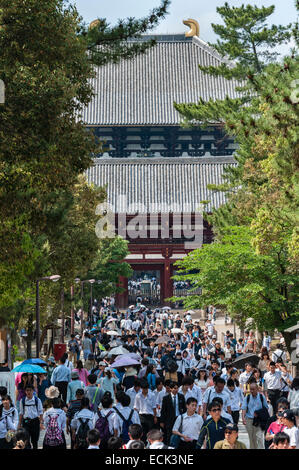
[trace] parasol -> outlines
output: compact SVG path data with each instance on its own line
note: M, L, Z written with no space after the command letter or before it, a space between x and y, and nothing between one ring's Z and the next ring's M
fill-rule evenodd
M171 339L169 336L165 335L162 336L157 338L155 342L156 345L161 344L167 343L172 340Z
M127 349L122 346L117 346L119 347L115 347L109 351L108 350L108 355L114 355L116 356L128 354L130 352Z
M137 360L130 357L127 357L121 356L113 363L112 363L110 367L112 367L116 368L129 366L140 365L140 359L138 362Z
M31 359L27 359L22 362L21 365L31 364L33 365L37 365L42 367L43 366L47 366L47 363L43 360L39 358L29 358Z
M174 333L184 333L182 332L184 331L179 328L175 328L171 329L171 332Z
M236 359L232 363L233 366L239 369L244 369L245 365L245 363L249 362L253 364L255 367L257 366L260 359L260 357L253 353L246 353L241 355Z
M14 368L11 372L18 373L18 372L31 373L41 373L45 374L46 372L43 368L38 365L32 364L20 364L20 365Z

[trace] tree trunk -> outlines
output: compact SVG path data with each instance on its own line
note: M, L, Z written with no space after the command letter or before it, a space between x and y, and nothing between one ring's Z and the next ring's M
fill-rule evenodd
M33 316L31 313L28 318L27 327L27 349L26 354L27 358L31 358L32 356L32 350L33 332Z
M40 350L42 349L45 338L47 333L48 328L48 324L47 326L43 328L40 340Z

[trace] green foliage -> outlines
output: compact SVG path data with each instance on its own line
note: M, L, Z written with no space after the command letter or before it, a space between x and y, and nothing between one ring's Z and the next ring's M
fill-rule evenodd
M225 64L220 65L220 68L216 67L200 67L200 69L210 74L220 74L230 78L234 77L239 79L246 78L249 68L256 72L261 72L265 65L276 60L278 55L273 49L278 45L289 41L291 36L290 28L292 24L285 26L280 26L272 25L270 28L267 23L268 17L272 15L276 6L263 7L259 8L252 5L242 5L239 7L232 7L226 2L224 6L217 8L217 12L221 15L224 24L212 24L212 28L219 38L215 44L210 44L222 57L226 57L231 61L236 61L236 66L232 68Z
M110 239L106 238L99 240L99 249L91 266L91 268L87 275L88 279L93 279L101 280L101 284L95 285L95 292L99 298L115 293L123 292L123 289L118 286L119 276L130 277L133 272L129 264L123 261L129 253L128 246L128 242L117 235L115 238Z
M210 45L219 53L219 63L215 66L205 66L199 65L200 70L212 76L221 76L229 80L234 80L231 84L240 94L238 98L232 99L227 96L224 100L213 100L205 101L201 99L197 104L190 103L182 104L174 103L175 109L184 116L186 126L191 124L195 125L199 123L205 126L217 123L225 123L226 110L229 109L233 118L241 112L245 104L251 101L256 93L253 77L262 72L268 63L274 62L279 55L273 50L276 46L289 41L292 35L291 24L286 26L267 25L268 17L273 14L275 7L260 7L249 5L237 7L231 7L227 2L223 7L218 7L217 11L221 16L224 24L212 24L213 30L219 37L216 43ZM233 135L235 135L234 127L230 127Z
M104 64L130 58L147 50L153 43L141 41L134 45L129 39L138 39L147 30L151 30L166 15L170 0L165 0L144 19L138 20L130 18L111 28L105 20L100 20L98 27L90 30L84 25L75 7L62 0L50 0L43 2L36 0L0 0L0 78L5 82L5 104L0 107L0 219L0 322L15 322L16 327L22 318L31 318L34 311L35 283L36 279L53 273L60 274L63 280L58 286L51 283L41 283L41 316L46 318L57 313L59 309L59 293L62 288L68 290L75 276L85 276L99 250L109 251L107 247L101 247L95 233L95 207L99 202L103 202L105 195L103 190L92 188L77 177L92 165L92 156L98 149L93 133L87 131L79 116L92 97L91 79L94 75L94 64ZM43 304L45 298L49 303Z
M99 18L95 27L90 28L85 25L81 25L79 31L79 35L89 52L89 57L92 63L98 65L104 65L108 63L118 63L123 59L128 60L133 58L137 55L145 52L156 44L155 40L144 41L141 35L154 29L167 13L170 4L170 0L161 0L161 5L151 11L147 17L140 19L130 18L119 20L116 26L111 27L105 18Z
M246 39L247 22L252 31L256 31L255 42L269 41L269 45L279 44L282 38L288 38L292 32L276 27L267 30L261 29L261 18L269 15L273 8L263 9L261 16L254 14L255 7L241 7L239 20L235 9L226 5L222 11L226 19L226 31L222 27L216 28L222 41L218 41L218 52L230 54L230 59L237 59L237 70L247 71L242 99L233 101L229 99L176 106L190 123L203 121L209 124L218 120L228 135L233 136L238 146L234 156L238 165L226 169L224 175L225 184L211 187L214 191L224 191L227 197L227 204L205 217L213 226L216 241L211 245L191 253L179 263L186 279L195 282L195 287L202 286L203 296L192 295L185 300L185 306L194 308L214 304L224 307L242 324L251 321L252 325L260 329L284 329L296 323L299 315L298 306L298 269L299 265L298 202L299 187L298 106L299 101L297 81L299 65L296 51L279 63L265 64L269 60L275 60L275 56L256 55L258 61L254 67L254 58L246 47L241 47L239 32L235 33L232 25L241 24L242 37ZM189 274L191 270L199 270L199 274ZM252 20L246 14L252 15Z
M244 226L236 227L231 226L225 229L221 240L205 246L201 249L195 250L183 259L175 263L179 274L173 278L192 281L194 288L202 287L202 296L192 295L185 298L184 305L189 308L202 308L210 304L225 308L239 323L251 319L252 325L261 330L266 329L283 328L285 321L285 315L294 322L299 315L297 310L296 293L294 287L296 283L296 274L287 272L287 253L273 250L268 255L260 255L256 253L252 245L253 235L249 228ZM193 274L188 273L195 270L198 272Z

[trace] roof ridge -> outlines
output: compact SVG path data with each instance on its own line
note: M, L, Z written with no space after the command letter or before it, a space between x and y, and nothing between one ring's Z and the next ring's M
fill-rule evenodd
M194 37L192 42L196 44L206 51L208 53L220 61L226 63L227 65L234 66L235 64L234 62L228 59L228 57L223 56L214 48L205 41L200 38L201 37L195 36Z
M127 164L132 165L149 164L153 165L154 164L158 165L159 164L182 164L180 165L189 164L210 164L237 163L233 156L221 156L215 157L190 157L174 158L170 157L154 158L138 158L134 159L124 158L94 158L94 164L111 164L109 165L118 164Z

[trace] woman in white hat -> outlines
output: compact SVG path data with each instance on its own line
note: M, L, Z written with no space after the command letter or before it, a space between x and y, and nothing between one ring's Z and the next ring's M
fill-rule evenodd
M57 397L57 392L59 395L59 390L55 387L51 387L48 389L48 396L54 396L54 398L51 398L52 406L44 413L43 418L44 424L46 429L43 444L43 449L48 449L57 448L66 449L65 431L66 425L66 414L62 407L62 400Z

